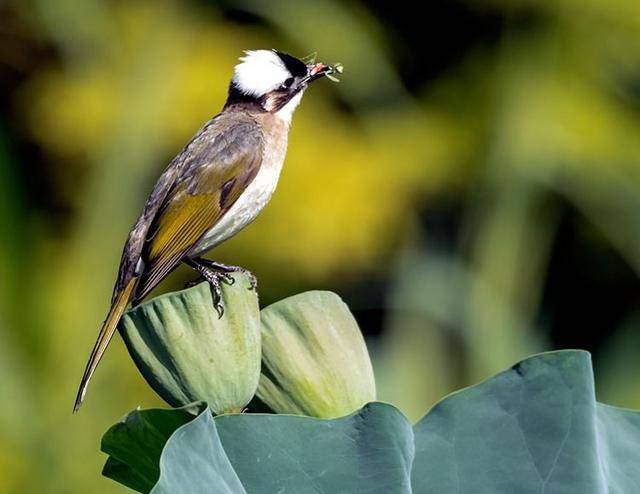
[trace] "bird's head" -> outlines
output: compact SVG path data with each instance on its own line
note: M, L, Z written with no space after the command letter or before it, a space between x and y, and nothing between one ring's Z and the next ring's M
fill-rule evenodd
M240 63L235 67L229 90L229 95L225 107L238 104L251 105L259 108L263 111L274 113L288 122L299 103L305 90L311 82L331 72L335 69L321 63L306 63L301 60L286 53L274 50L256 50L245 52L244 56L240 58Z

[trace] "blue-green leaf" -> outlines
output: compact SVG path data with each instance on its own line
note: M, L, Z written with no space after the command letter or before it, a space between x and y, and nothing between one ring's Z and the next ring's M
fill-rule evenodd
M581 494L640 492L640 413L617 409L596 403L590 354L580 351L562 351L537 355L478 385L455 393L438 403L415 427L416 455L412 476L414 493L442 494L447 492L482 494L574 493Z
M215 420L224 448L248 493L314 493L365 492L373 494L411 493L410 474L414 451L411 426L403 415L394 407L381 403L371 403L347 417L330 420L296 416L258 414L220 416Z
M157 481L160 473L159 460L166 442L176 429L189 422L204 409L204 405L196 404L180 409L167 410L159 409L143 410L135 410L109 429L102 438L101 450L110 455L102 474L140 492L149 492Z
M210 410L206 410L188 424L181 427L172 435L162 453L160 461L160 479L150 493L154 494L176 494L182 492L192 494L242 494L246 492L232 467L222 447Z
M476 386L452 394L436 405L412 430L403 415L390 405L372 402L350 416L336 419L319 419L301 416L258 414L221 415L213 419L208 409L191 422L183 410L135 412L105 435L103 449L111 454L105 474L141 492L149 492L154 482L153 494L210 492L263 494L278 493L333 493L338 492L456 494L568 493L587 494L640 492L640 413L602 405L595 401L592 368L588 352L566 351L537 355ZM164 443L170 429L176 432Z

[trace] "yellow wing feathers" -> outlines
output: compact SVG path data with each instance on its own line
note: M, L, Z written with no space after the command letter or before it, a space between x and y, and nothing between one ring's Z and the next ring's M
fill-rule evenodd
M219 192L214 193L195 195L185 194L178 200L172 201L172 208L161 216L149 242L145 273L137 293L137 297L142 298L176 266L182 258L215 223L219 216L220 210L218 203Z
M261 148L250 147L234 154L234 158L206 163L196 170L189 180L183 181L173 187L151 226L142 256L145 267L135 294L136 301L145 297L170 271L174 269L197 243L220 219L229 208L233 205L256 174L261 161Z

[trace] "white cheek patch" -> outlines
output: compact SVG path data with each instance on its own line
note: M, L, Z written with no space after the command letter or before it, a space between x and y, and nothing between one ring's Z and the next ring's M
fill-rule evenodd
M235 68L232 81L244 94L256 97L262 96L268 92L277 88L291 75L278 55L272 51L268 50L257 50L253 51L246 51L244 57L240 58L240 62Z

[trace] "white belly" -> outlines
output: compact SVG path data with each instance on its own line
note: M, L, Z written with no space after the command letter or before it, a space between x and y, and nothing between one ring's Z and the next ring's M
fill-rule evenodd
M209 230L195 247L190 255L194 257L201 255L234 235L255 219L268 202L276 188L284 159L284 155L275 162L268 163L266 159L254 179L240 196L234 204L213 228Z

